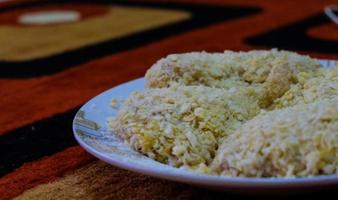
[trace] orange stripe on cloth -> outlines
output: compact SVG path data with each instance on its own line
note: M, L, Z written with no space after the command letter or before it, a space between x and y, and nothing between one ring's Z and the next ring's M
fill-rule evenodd
M338 42L338 26L334 22L330 22L332 23L324 24L322 25L311 29L307 31L307 34L312 37L315 38L327 40L333 40L331 41L337 40Z
M47 157L37 161L25 164L21 167L15 171L1 178L0 179L0 200L8 200L24 192L24 191L41 184L53 181L61 177L66 173L72 171L77 168L84 165L93 160L93 157L88 154L80 147L76 146L67 149L54 155Z
M71 199L76 200L109 199L120 200L137 199L141 200L156 199L191 199L194 190L198 191L198 189L193 189L192 187L177 183L161 180L119 169L100 161L96 161L87 165L67 176L51 183L40 185L28 191L14 199L21 200L32 199L36 200L55 199Z

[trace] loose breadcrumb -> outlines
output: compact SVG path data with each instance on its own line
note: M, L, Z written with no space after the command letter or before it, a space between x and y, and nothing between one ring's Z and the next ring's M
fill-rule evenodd
M110 105L112 106L110 107L117 108L118 108L119 104L118 100L116 98L112 98L111 101Z

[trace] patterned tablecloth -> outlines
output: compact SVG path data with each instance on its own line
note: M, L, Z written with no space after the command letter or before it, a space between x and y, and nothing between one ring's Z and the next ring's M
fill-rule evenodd
M124 82L143 76L146 70L158 59L171 53L206 50L210 51L264 49L276 47L296 51L320 58L338 59L338 27L324 15L323 8L338 1L299 0L281 1L249 0L149 1L74 1L8 1L0 1L0 170L0 199L5 200L14 198L21 199L184 199L199 198L206 199L220 195L227 197L238 197L234 194L213 192L187 185L157 179L116 168L95 159L78 146L72 135L71 123L77 109L90 98L107 89ZM326 194L315 193L321 196Z

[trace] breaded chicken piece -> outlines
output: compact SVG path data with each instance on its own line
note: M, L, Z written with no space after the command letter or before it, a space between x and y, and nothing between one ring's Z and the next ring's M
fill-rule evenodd
M196 52L180 54L172 54L160 60L149 69L146 74L146 86L149 88L158 88L167 87L174 83L179 83L183 85L198 85L200 84L208 86L221 87L220 81L224 81L232 77L238 77L241 81L249 83L263 83L269 75L272 68L277 65L283 65L289 68L293 75L302 72L309 72L316 71L320 66L317 60L288 51L280 51L273 49L269 51L259 50L244 52L225 51L224 53L216 53Z
M205 172L207 165L211 162L220 143L223 137L231 133L236 129L245 121L252 118L260 112L257 101L251 95L250 89L227 92L223 89L212 88L201 86L173 86L169 88L155 89L146 89L145 91L133 93L125 102L115 119L111 120L109 124L116 134L123 138L128 144L136 150L154 159L167 164L178 167L182 166L189 167L196 170L201 170Z
M211 168L219 174L229 176L262 177L275 177L306 176L326 174L338 174L338 97L332 99L319 101L309 104L303 104L279 110L272 111L259 115L243 124L235 133L226 138L218 151Z
M327 69L325 68L321 69L317 75L313 77L303 77L304 80L301 82L291 86L291 88L281 97L276 99L272 106L272 110L273 109L281 108L291 106L298 104L305 104L313 102L324 99L329 99L334 98L338 96L338 66L333 68Z
M315 74L320 66L318 61L307 56L303 56L296 53L285 51L279 51L275 49L268 51L258 51L240 52L226 51L223 53L215 53L197 52L181 54L173 54L160 60L149 69L146 74L146 88L161 88L168 87L174 84L187 85L203 85L212 87L228 89L240 87L246 87L251 86L259 93L263 106L267 106L277 98L283 95L293 84L298 82L298 73L305 73L309 75Z

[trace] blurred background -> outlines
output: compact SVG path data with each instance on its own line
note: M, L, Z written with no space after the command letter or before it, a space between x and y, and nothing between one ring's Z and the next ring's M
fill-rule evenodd
M207 198L216 194L186 185L156 179L115 168L93 158L78 146L72 135L71 123L77 109L92 97L105 90L124 82L143 76L146 71L154 62L167 54L203 50L211 52L230 50L268 49L275 48L290 50L320 58L338 59L338 26L334 21L334 5L327 12L332 19L324 13L324 8L338 3L332 0L291 0L281 1L259 0L225 0L125 1L78 1L74 0L60 1L40 1L0 0L0 173L0 199L11 199L15 197L22 199L136 199L168 199L172 198L187 199L196 197Z

